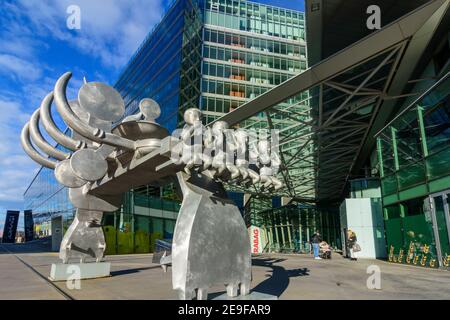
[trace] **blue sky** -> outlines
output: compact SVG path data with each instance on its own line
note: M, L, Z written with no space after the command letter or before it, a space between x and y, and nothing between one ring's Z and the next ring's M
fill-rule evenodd
M22 195L39 167L26 156L21 149L19 140L20 130L31 114L39 105L42 98L53 88L55 81L60 75L69 70L74 73L68 92L69 98L74 98L84 76L90 81L102 81L110 84L114 83L123 67L146 35L159 20L172 1L164 0L0 0L0 172L0 232L2 232L6 209L23 209ZM68 5L78 5L81 10L81 30L69 30L65 24L68 16L66 12ZM304 11L304 0L257 0L253 1Z

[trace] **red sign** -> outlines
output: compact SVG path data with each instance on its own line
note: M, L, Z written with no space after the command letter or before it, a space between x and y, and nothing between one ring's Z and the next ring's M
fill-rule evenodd
M259 253L259 230L258 228L254 228L253 231L253 253Z

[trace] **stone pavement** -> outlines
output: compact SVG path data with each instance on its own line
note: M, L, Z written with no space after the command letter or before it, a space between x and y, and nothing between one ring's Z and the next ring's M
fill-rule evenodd
M309 255L268 254L253 258L253 291L275 295L282 299L421 299L450 299L450 271L425 269L418 267L393 264L378 260L366 260L350 261L335 253L332 260L315 260ZM64 292L73 299L175 299L176 295L171 288L171 268L165 274L158 265L152 263L152 254L109 256L105 259L112 263L111 277L81 281L81 290L69 290L64 282L56 282L57 289L44 279L49 275L51 264L59 262L57 253L49 252L40 252L46 247L39 244L13 245L0 244L0 299L65 299ZM368 278L367 267L374 264L381 268L381 290L369 290L365 284ZM210 289L209 297L210 299L225 293L225 286L218 285ZM18 259L23 260L29 267Z

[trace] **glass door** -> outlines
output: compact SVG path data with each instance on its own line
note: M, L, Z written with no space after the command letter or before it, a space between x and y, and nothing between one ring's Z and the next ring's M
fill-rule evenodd
M450 223L449 204L450 192L448 189L447 191L435 194L430 195L430 199L432 204L432 209L433 229L436 242L436 246L438 254L439 262L440 267L449 267L450 251Z

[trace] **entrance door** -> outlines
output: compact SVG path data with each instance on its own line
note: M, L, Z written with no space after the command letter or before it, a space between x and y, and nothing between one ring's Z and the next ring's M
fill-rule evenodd
M430 195L430 199L432 204L432 213L433 227L434 235L436 243L436 247L440 266L448 267L449 258L450 252L450 217L449 208L450 190L447 191Z

